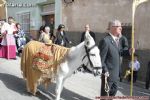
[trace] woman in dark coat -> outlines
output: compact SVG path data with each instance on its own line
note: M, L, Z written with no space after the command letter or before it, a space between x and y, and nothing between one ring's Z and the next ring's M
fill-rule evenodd
M66 47L68 43L69 45L71 43L71 41L69 41L66 35L66 32L64 31L65 27L63 24L60 24L58 27L56 34L56 39L55 43L59 45L65 46Z

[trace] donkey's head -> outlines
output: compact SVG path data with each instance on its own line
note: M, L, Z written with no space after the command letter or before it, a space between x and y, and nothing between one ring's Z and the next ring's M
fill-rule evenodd
M101 70L102 67L100 55L100 52L97 46L96 45L94 40L89 33L90 32L86 32L85 37L85 42L84 40L85 45L84 43L85 47L85 54L86 54L83 58L82 60L84 61L84 65L86 66L88 70L92 71L95 75L102 72L102 68Z

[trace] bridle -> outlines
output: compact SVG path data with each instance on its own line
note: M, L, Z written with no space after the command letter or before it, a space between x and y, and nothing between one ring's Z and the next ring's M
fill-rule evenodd
M90 51L91 50L97 45L94 45L90 48L86 48L88 47L84 46L86 53L87 54L83 57L82 62L87 56L90 64L90 65L92 68L94 76L96 76L100 74L100 75L103 73L99 73L98 70L103 68L101 67L94 67L94 66L90 58L90 56L97 56L95 54L91 54ZM109 93L110 89L107 81L107 77L105 77L105 87L104 88L107 93L108 97L109 95ZM87 64L86 67L88 64L87 62ZM95 72L94 73L94 71L95 71Z
M89 62L85 65L87 66L89 63L92 68L93 72L95 71L99 71L98 70L103 68L101 67L97 67L99 66L95 67L94 66L90 58L90 56L96 56L96 55L89 52L95 47L97 46L95 45L94 45L90 48L86 48L88 47L84 46L86 53L86 54L87 55L83 56L82 61L87 57Z

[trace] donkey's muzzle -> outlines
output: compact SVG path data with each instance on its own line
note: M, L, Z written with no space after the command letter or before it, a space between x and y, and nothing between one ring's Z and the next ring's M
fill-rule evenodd
M100 76L102 72L102 67L94 67L93 72L94 76Z

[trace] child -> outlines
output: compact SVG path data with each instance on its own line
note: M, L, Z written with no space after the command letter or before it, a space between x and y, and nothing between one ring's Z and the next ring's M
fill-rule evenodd
M138 71L140 68L140 64L138 60L138 55L136 54L134 54L134 58L133 67L133 83L135 83L137 79ZM130 70L131 70L132 66L131 62L130 61L129 66ZM131 79L131 75L130 73L128 80L129 82ZM130 72L131 72L131 71L130 71Z

